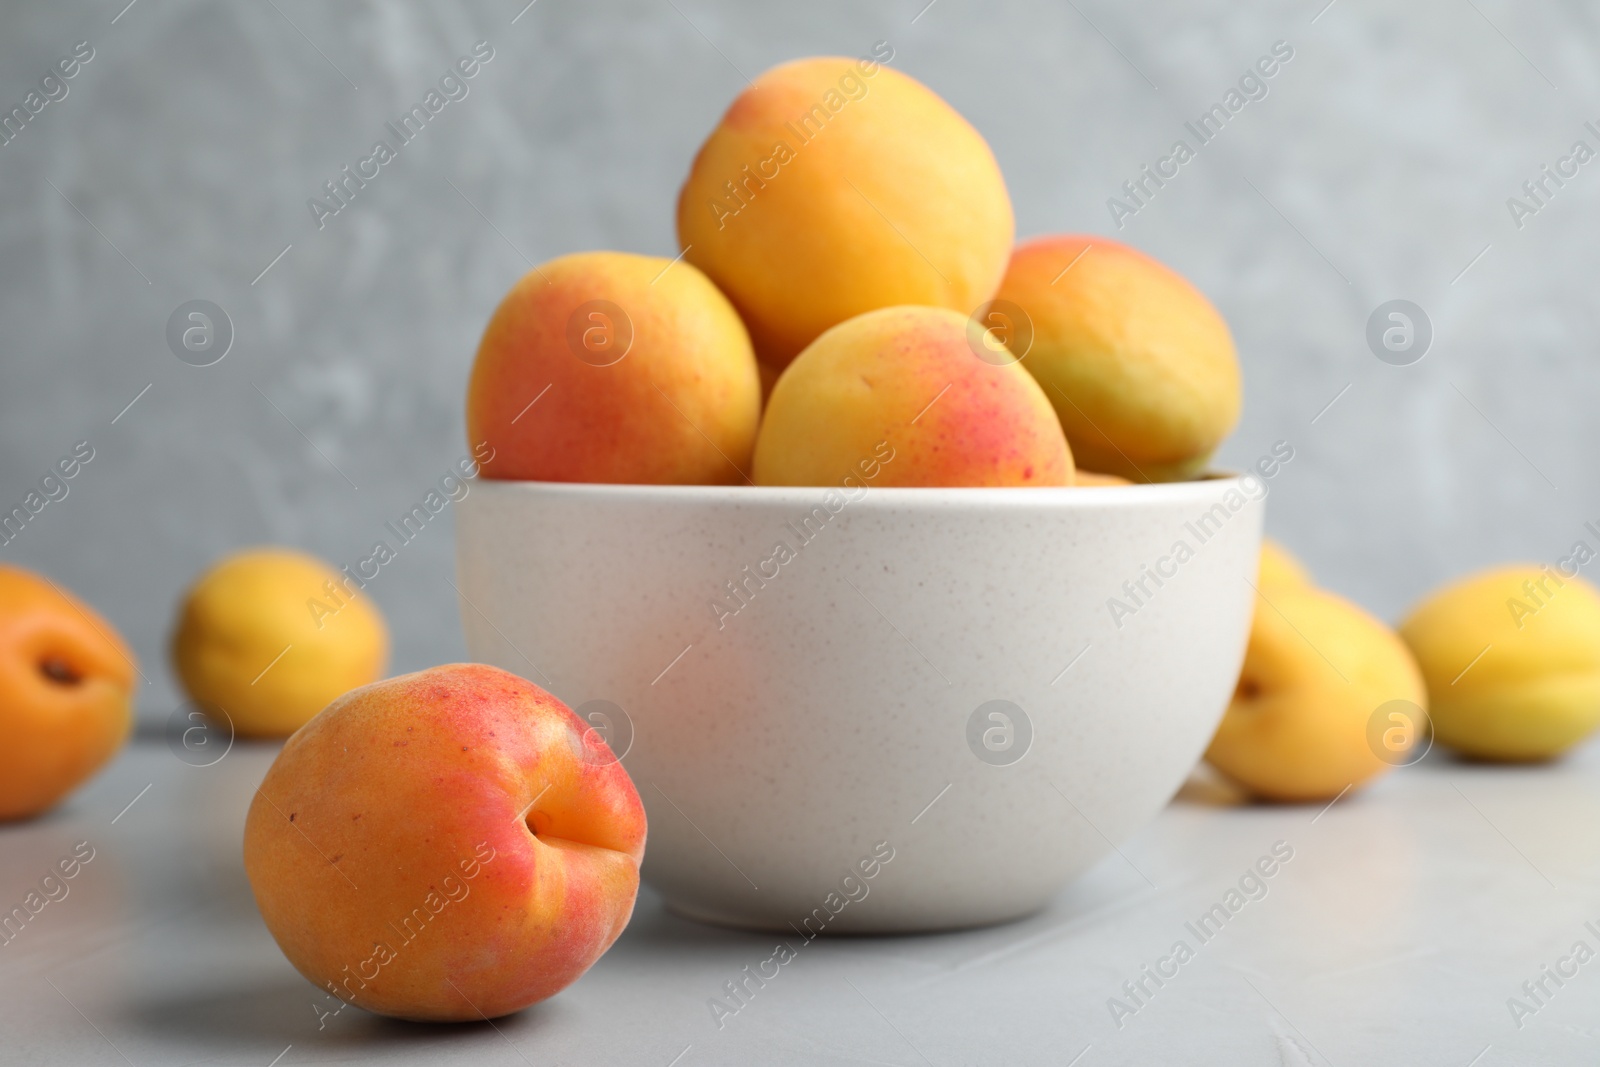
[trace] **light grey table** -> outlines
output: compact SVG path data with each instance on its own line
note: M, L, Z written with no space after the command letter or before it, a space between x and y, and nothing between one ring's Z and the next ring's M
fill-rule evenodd
M999 927L937 936L816 940L718 1027L708 1002L745 968L770 957L778 937L710 928L670 915L647 889L624 937L580 982L552 1000L492 1025L424 1026L393 1022L332 1004L288 966L255 911L239 858L243 814L276 746L241 744L210 768L184 765L158 736L136 740L108 770L48 818L0 829L0 909L9 910L81 841L94 855L0 952L0 1064L258 1065L315 1063L749 1065L852 1063L911 1065L1021 1064L1424 1065L1590 1064L1600 1057L1600 961L1572 957L1577 941L1600 951L1600 749L1540 769L1463 765L1437 754L1327 808L1241 806L1214 782L1195 777L1159 819L1031 920ZM1277 841L1292 854L1217 930L1192 928ZM1181 939L1193 952L1181 965L1169 953ZM1137 1002L1122 986L1143 981ZM1169 973L1157 986L1145 966Z

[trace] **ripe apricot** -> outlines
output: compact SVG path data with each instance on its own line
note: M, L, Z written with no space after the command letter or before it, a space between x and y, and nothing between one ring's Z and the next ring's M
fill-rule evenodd
M1088 468L1140 481L1184 480L1199 473L1240 416L1241 377L1232 338L1221 316L1207 299L1178 273L1136 250L1105 237L1063 235L1033 239L1018 246L992 306L1019 317L1018 344L1031 338L1022 355L1024 367L1039 380L1058 414L1077 461Z
M102 766L122 745L131 727L133 678L137 669L131 652L112 626L88 606L43 577L17 567L0 565L0 736L0 820L27 818L49 809Z
M678 236L686 259L706 272L740 310L762 361L781 369L825 330L854 316L884 307L912 304L938 306L969 314L992 295L1004 271L1014 232L1012 207L998 164L982 136L939 96L911 77L883 65L893 53L884 46L871 58L816 57L790 62L767 71L737 97L698 153L680 194L677 210Z
M1064 486L1072 484L1073 461L1055 414L1037 383L1010 358L994 362L977 354L969 320L957 312L933 307L894 307L863 314L826 331L787 368L773 390L755 451L755 479L761 485L847 485L845 478L875 486Z

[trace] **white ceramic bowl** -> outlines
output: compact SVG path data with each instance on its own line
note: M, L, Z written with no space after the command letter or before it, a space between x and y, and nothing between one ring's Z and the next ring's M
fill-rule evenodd
M1249 627L1265 487L1253 478L1222 477L1172 485L1073 489L873 489L856 492L790 488L621 486L478 481L458 508L458 561L462 616L471 656L531 678L589 718L621 753L649 812L644 876L677 912L716 922L802 932L886 932L960 927L1029 914L1150 820L1175 792L1206 746L1234 687Z

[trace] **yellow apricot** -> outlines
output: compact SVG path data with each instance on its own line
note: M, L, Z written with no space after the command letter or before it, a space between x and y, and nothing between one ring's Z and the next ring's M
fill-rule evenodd
M1256 600L1256 612L1236 693L1205 755L1213 766L1256 795L1270 800L1305 801L1332 798L1348 787L1356 787L1389 769L1421 735L1417 731L1386 753L1379 752L1372 733L1373 718L1390 701L1405 701L1424 712L1427 695L1420 672L1403 643L1388 627L1348 600L1308 585L1282 585L1263 590Z
M314 556L283 548L257 548L229 555L202 574L186 594L171 641L172 658L183 686L195 703L219 721L229 721L240 736L287 737L343 693L381 678L388 654L388 632L381 613L354 581Z
M1304 586L1313 584L1308 570L1301 561L1277 543L1268 539L1262 540L1258 569L1258 588L1268 589L1283 586Z
M1513 761L1545 759L1562 753L1600 726L1600 594L1585 580L1531 565L1512 565L1479 572L1446 585L1417 605L1399 631L1416 656L1428 684L1434 733L1440 743L1477 758Z
M676 226L685 258L709 275L743 315L760 360L780 370L824 330L866 311L906 304L940 306L970 314L993 294L1004 271L1014 235L1013 211L998 164L982 136L941 98L916 80L884 65L894 52L883 45L869 58L816 57L790 62L767 71L737 97L697 154L679 197Z
M1079 464L1141 482L1183 480L1203 471L1213 451L1238 421L1241 403L1240 374L1232 338L1222 317L1204 296L1176 272L1132 248L1101 236L1052 236L1019 244L991 310L1014 320L1011 341L1054 405Z
M1134 484L1127 479L1113 474L1107 474L1082 470L1077 470L1075 474L1074 485L1080 487L1106 487L1125 486Z

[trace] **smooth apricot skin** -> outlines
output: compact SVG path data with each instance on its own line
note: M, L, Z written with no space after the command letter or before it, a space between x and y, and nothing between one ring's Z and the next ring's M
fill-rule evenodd
M288 737L341 693L379 679L386 668L389 646L388 626L369 595L328 563L306 553L279 547L258 547L231 553L204 571L185 594L170 643L173 666L191 700L219 723L227 723L240 737Z
M1590 735L1600 723L1600 595L1590 583L1552 567L1523 564L1492 568L1461 578L1427 596L1401 625L1400 632L1420 663L1430 693L1433 728L1438 742L1473 758L1523 762L1555 757Z
M1301 561L1281 545L1269 539L1262 539L1258 568L1257 586L1261 589L1270 589L1283 586L1302 587L1312 585L1312 579L1308 570Z
M289 740L263 780L248 813L244 839L245 868L265 923L292 964L310 981L333 996L380 1014L425 1021L464 1021L501 1016L550 997L579 978L619 936L632 914L646 834L645 813L630 778L599 736L556 698L514 674L482 665L456 663L390 679L346 693Z
M1036 238L1017 246L995 299L1020 307L1031 325L1031 343L1022 364L1041 382L1055 408L1079 464L1141 482L1184 480L1201 474L1215 449L1238 422L1242 400L1240 372L1231 333L1215 307L1183 277L1145 254L1103 236L1062 235ZM1018 346L1029 331L1017 330Z
M1116 475L1093 472L1079 469L1075 473L1073 484L1080 487L1110 487L1127 486L1135 483Z
M897 307L866 313L826 331L789 366L775 385L754 454L757 485L856 486L1071 486L1074 462L1054 413L1036 382L1010 358L992 362L974 353L969 320L952 310L927 307Z
M1407 700L1425 713L1428 697L1421 674L1407 649L1390 628L1338 595L1306 585L1279 585L1259 594L1245 658L1236 693L1204 756L1214 767L1260 799L1297 802L1331 799L1347 788L1357 788L1393 767L1372 746L1371 719L1381 706L1393 700ZM1420 739L1421 722L1400 748L1390 748L1400 758Z
M557 258L526 274L504 298L485 329L468 382L466 411L469 445L488 454L480 463L483 476L495 479L644 484L744 484L760 415L762 386L746 328L727 299L693 264L615 252L587 252Z
M136 666L131 652L113 627L84 603L39 575L14 566L0 565L0 739L0 821L29 818L50 809L105 764L123 745L132 723L132 690Z
M680 248L727 293L749 326L760 359L782 369L823 331L854 316L884 307L909 304L939 306L970 314L994 293L1006 266L1015 230L1012 207L998 164L983 137L939 96L914 79L884 65L894 52L882 45L871 58L815 57L783 64L760 75L734 102L698 152L678 199L677 222Z

